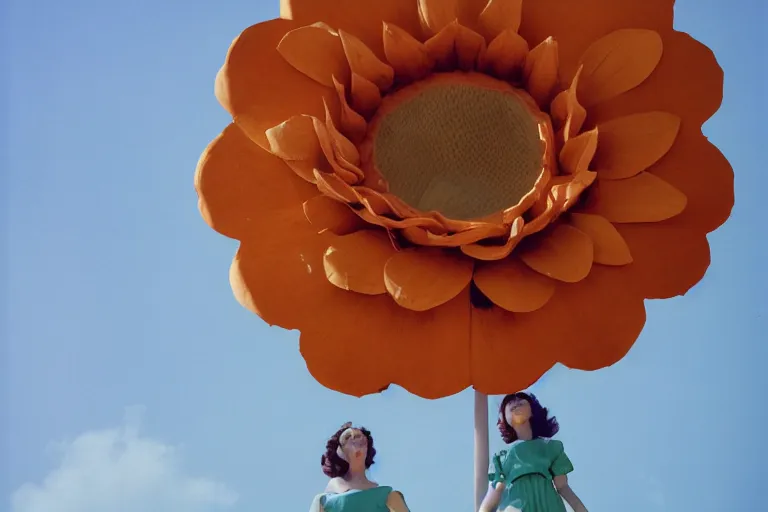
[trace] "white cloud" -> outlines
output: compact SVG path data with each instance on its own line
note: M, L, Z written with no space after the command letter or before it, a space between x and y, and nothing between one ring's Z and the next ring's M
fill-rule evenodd
M12 497L12 512L209 512L226 510L239 499L236 493L223 484L206 478L190 477L183 472L178 449L154 439L141 436L139 432L141 409L134 408L127 411L125 424L118 428L86 432L70 442L63 443L56 448L60 455L60 465L49 473L40 484L28 483L16 490Z

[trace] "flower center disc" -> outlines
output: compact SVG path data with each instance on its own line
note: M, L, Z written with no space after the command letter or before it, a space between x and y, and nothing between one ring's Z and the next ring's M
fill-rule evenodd
M544 146L539 128L539 121L533 116L538 109L528 95L507 84L482 74L438 74L385 97L373 122L372 139L374 164L379 174L388 183L389 191L411 206L423 211L435 210L452 219L468 220L481 218L515 205L532 189L542 170L544 155Z

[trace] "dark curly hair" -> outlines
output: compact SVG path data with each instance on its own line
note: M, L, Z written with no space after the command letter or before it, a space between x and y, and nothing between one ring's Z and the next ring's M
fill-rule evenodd
M330 478L340 477L345 475L349 469L349 464L340 457L337 452L340 445L340 438L343 432L349 428L352 428L352 423L348 422L341 426L333 436L327 441L325 453L321 456L321 464L323 473ZM373 438L369 430L359 426L359 429L367 439L367 453L365 461L365 466L367 470L374 463L374 457L376 453Z
M499 408L499 418L497 423L499 431L504 442L509 444L517 440L517 435L514 429L507 422L505 416L505 408L510 401L517 399L524 399L530 404L532 416L530 422L533 438L552 438L559 430L559 425L555 417L549 417L549 412L547 408L543 407L533 394L518 392L518 393L507 395L503 399Z

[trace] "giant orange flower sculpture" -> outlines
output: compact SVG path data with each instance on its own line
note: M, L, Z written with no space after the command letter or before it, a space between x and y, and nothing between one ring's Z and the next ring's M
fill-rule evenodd
M283 0L280 18L250 27L233 44L216 82L217 97L235 119L203 154L195 177L203 216L215 230L242 242L230 270L231 284L239 301L271 324L301 331L300 349L313 376L325 386L354 396L377 392L394 382L423 397L446 397L471 385L486 393L504 393L526 388L557 362L589 371L613 364L625 355L644 327L644 299L680 296L701 279L710 261L706 235L725 221L733 204L733 175L728 163L701 133L701 124L716 111L721 101L722 74L709 49L672 28L673 0Z

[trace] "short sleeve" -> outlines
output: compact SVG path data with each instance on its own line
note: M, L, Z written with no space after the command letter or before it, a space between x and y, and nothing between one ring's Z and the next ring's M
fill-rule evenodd
M566 475L574 470L573 466L569 458L565 453L563 443L559 441L551 441L550 444L552 451L553 458L550 467L550 471L553 476L557 476Z
M326 494L322 494L315 496L310 507L310 512L323 512L325 504L326 498Z

